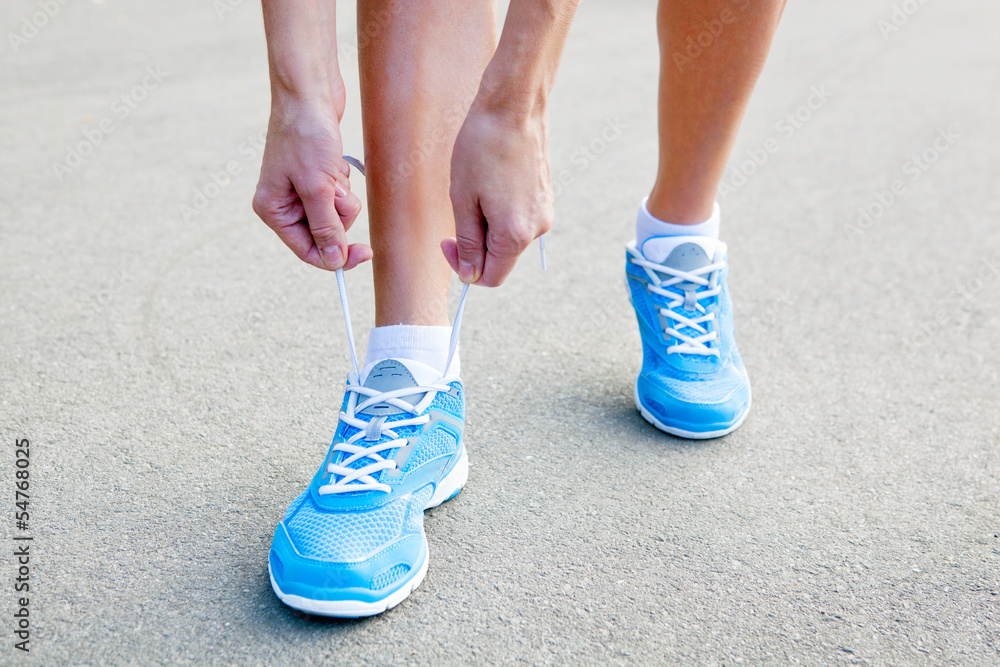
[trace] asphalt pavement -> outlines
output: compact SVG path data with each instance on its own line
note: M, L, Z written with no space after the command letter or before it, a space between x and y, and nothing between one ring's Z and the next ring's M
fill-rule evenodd
M547 239L548 272L529 250L505 287L471 290L462 336L471 474L464 493L426 516L431 562L427 579L401 607L368 621L323 621L279 604L267 582L266 557L274 525L319 465L331 437L350 361L333 276L301 265L250 211L269 108L261 9L251 1L18 0L0 5L0 411L3 563L0 664L634 664L983 665L1000 663L1000 176L998 4L984 0L821 0L789 3L720 193L740 346L753 382L754 407L743 428L723 439L692 443L655 431L635 412L631 388L640 364L639 334L621 282L636 204L651 186L655 165L657 51L653 1L584 1L572 30L551 106L552 163L557 179L556 226ZM341 54L350 95L343 128L348 152L361 150L353 6L341 3ZM370 269L350 273L349 290L361 346L373 318ZM15 522L16 442L30 441L29 521ZM18 549L30 543L30 597L20 605ZM16 649L20 609L29 609L30 656Z

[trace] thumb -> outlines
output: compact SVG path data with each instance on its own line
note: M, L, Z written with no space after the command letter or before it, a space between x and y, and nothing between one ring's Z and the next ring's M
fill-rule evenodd
M347 245L346 232L336 207L337 186L332 182L327 186L311 189L299 193L305 212L307 222L322 264L329 270L335 270L343 267L347 258Z
M475 283L480 279L483 273L486 255L485 241L486 235L486 221L478 203L464 206L454 206L456 230L456 238L445 240L442 245L445 256L463 283Z

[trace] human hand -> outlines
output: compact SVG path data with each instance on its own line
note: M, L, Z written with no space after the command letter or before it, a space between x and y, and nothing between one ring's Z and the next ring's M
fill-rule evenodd
M456 222L456 237L442 241L442 249L447 260L463 282L493 287L501 285L514 267L519 256L532 241L549 230L554 217L548 153L548 130L545 111L522 113L488 107L474 103L456 139L451 166L451 196Z
M339 126L343 106L308 103L273 104L269 123L260 177L253 200L253 210L301 260L316 267L329 270L350 269L372 258L372 249L364 244L348 244L346 235L360 211L361 203L350 189L350 167L342 158L342 143Z

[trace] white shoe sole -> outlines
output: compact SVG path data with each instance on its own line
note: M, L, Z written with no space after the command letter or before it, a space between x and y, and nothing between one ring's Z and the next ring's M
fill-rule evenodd
M275 581L269 561L268 569L271 585L278 598L286 605L309 614L345 618L357 618L377 615L395 607L412 593L422 582L427 573L429 557L425 557L416 574L400 588L381 600L370 602L354 600L316 600L296 595L283 593ZM438 485L425 510L435 507L456 496L466 483L469 471L468 457L464 448L459 461L448 475Z
M705 432L693 432L665 425L649 412L642 404L639 396L637 380L634 391L634 398L636 406L642 417L658 429L672 435L689 439L710 439L724 436L734 431L740 427L748 415L752 402L752 394L748 401L747 406L743 413L732 426L726 428L721 430Z

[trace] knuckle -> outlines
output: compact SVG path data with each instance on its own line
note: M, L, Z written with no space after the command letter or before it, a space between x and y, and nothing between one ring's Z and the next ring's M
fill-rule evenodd
M266 196L260 189L257 189L252 199L251 205L253 212L263 219L268 211Z
M340 230L333 226L328 226L311 229L311 232L314 239L317 243L324 247L332 243L339 242L341 235Z
M469 234L456 233L456 243L460 254L466 254L476 251L481 245L480 241L475 237L468 235Z
M535 237L534 230L526 226L520 226L514 230L513 241L519 249L523 249L529 246Z
M296 190L301 197L313 199L333 198L335 191L332 179L320 178L308 178L296 187Z
M257 216L266 224L271 226L277 222L280 216L275 206L272 198L264 192L258 190L255 194L251 203L252 209Z
M554 222L554 215L546 215L541 218L540 223L539 231L539 235L547 233L552 229Z
M534 234L532 229L528 225L520 223L503 227L493 238L495 249L502 254L518 253L528 246L534 240Z

